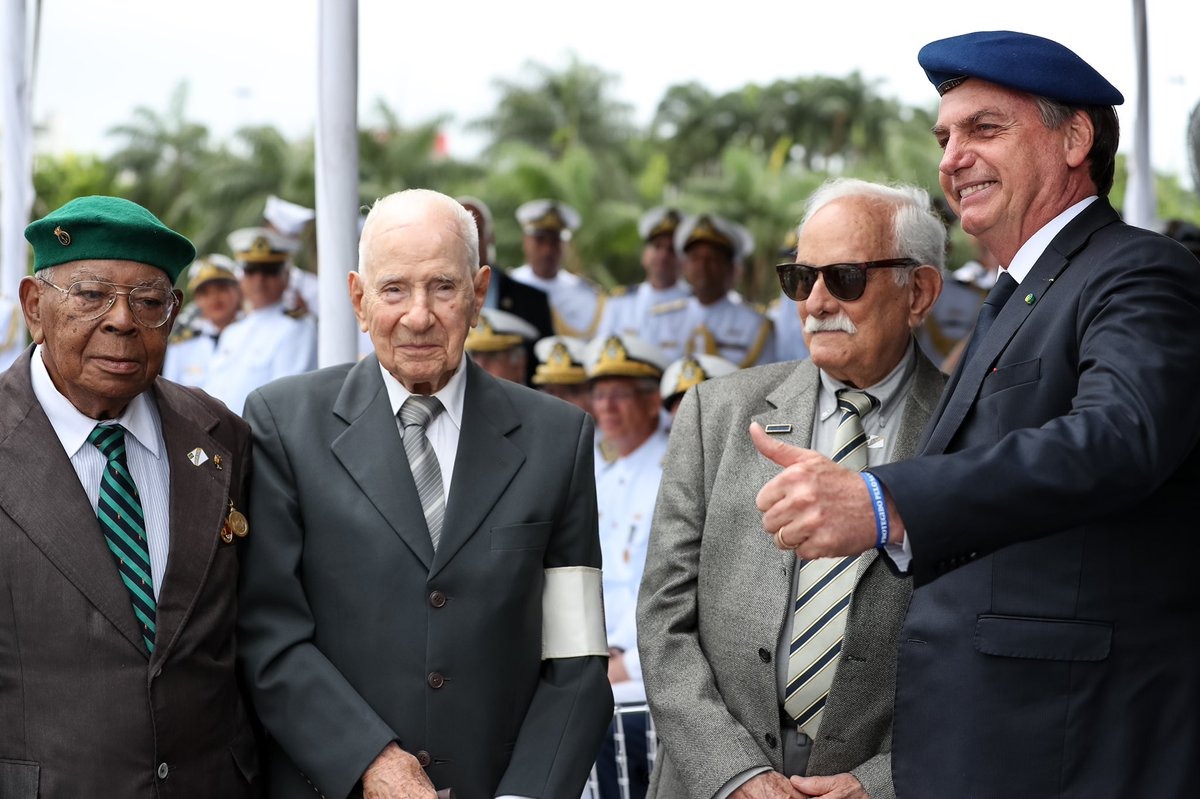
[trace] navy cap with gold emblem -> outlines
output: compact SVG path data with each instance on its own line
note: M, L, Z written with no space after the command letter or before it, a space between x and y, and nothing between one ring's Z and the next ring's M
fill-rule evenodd
M660 383L660 395L664 404L668 408L691 387L707 380L735 372L740 368L734 363L718 356L703 354L694 354L672 362L665 371Z
M515 215L525 235L535 235L539 233L556 233L564 240L569 239L572 232L578 229L581 221L578 212L569 205L555 200L539 199L527 202L518 207Z
M585 365L588 379L612 377L645 378L659 380L668 363L668 358L658 347L633 335L613 335L603 339L597 338L590 343L586 354Z
M165 225L149 211L138 204L122 198L96 195L76 198L42 218L29 224L23 233L34 249L34 272L69 262L88 260L122 260L138 262L160 269L174 282L179 275L195 258L195 249L188 239Z
M557 335L540 339L535 345L534 350L539 363L531 381L535 385L577 385L587 381L587 376L584 364L587 343L580 339Z
M537 339L538 331L530 324L516 315L497 309L483 308L480 313L480 319L476 326L470 329L464 345L465 350L473 353L502 352L520 346L527 341L531 342Z
M676 230L683 219L682 213L677 209L666 206L659 206L649 210L640 217L638 225L639 234L644 242L648 242L661 235L668 235L673 236Z
M265 227L249 227L236 230L228 235L227 242L236 260L243 264L282 264L295 252L299 249L299 242L291 238L279 234Z
M696 243L705 242L724 248L730 252L734 260L740 259L753 249L752 238L747 230L739 225L715 214L700 214L685 218L675 232L675 245L678 252L683 253Z
M1003 30L974 32L930 42L919 51L918 61L931 82L942 95L972 77L1070 105L1121 105L1124 99L1120 91L1073 51L1055 41L1031 34Z

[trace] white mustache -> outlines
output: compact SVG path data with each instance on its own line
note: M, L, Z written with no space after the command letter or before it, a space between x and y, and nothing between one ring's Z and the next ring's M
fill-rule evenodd
M823 332L842 332L852 335L857 334L857 328L844 312L840 311L831 317L819 318L814 315L807 316L804 327L804 332L809 334Z

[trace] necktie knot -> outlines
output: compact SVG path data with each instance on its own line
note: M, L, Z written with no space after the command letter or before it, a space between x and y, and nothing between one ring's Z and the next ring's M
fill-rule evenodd
M866 392L853 389L842 389L837 391L838 408L843 414L843 419L849 414L857 415L860 419L873 410L877 409L880 405L880 401L872 395Z
M996 282L985 298L984 303L997 309L1003 306L1015 291L1019 283L1006 271L999 275Z
M97 425L88 435L87 441L95 446L108 461L122 460L125 450L125 430L119 423L111 425Z
M419 395L410 395L402 405L399 413L402 424L406 429L413 426L417 426L424 430L439 413L444 409L441 403L436 397Z

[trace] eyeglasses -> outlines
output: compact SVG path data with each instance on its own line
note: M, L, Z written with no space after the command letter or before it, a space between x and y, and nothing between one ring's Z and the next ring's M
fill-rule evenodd
M39 280L62 293L65 297L71 312L83 321L95 320L106 314L113 306L118 295L126 295L130 310L135 322L144 327L153 329L160 327L168 321L176 304L176 297L172 291L150 286L129 286L94 280L76 281L66 288L62 288L44 277L38 276ZM129 291L118 291L120 287Z
M819 276L823 276L827 290L837 299L848 302L858 300L864 293L868 278L867 269L914 267L921 265L918 261L907 258L896 258L865 262L833 264L820 267L795 263L777 264L776 269L782 289L787 297L795 301L803 301L808 298Z

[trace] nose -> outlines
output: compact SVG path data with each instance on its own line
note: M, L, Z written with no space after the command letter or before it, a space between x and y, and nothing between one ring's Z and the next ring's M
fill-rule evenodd
M943 175L951 176L959 170L970 165L972 156L969 148L965 147L958 136L951 134L947 140L939 165L939 170Z
M124 333L134 330L137 326L129 301L129 292L118 292L114 299L113 303L103 316L103 328L109 332Z
M821 318L837 313L840 307L839 302L827 289L823 272L819 274L818 278L807 299L803 303L806 313Z
M429 305L427 294L424 290L418 290L413 293L411 303L402 318L403 324L411 330L418 332L426 330L432 325L433 315Z

